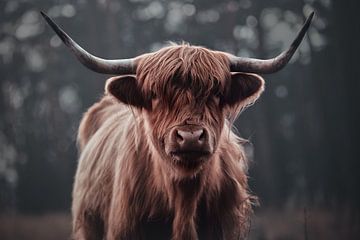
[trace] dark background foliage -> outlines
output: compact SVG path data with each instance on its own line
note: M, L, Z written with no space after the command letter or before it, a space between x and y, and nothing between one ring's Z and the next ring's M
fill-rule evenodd
M77 41L85 48L96 55L108 58L124 58L159 49L169 40L177 42L183 41L243 56L263 58L272 57L288 46L305 18L312 10L316 10L316 17L304 41L291 63L281 72L266 76L266 91L258 102L242 114L236 122L239 134L252 142L249 153L252 160L249 173L252 192L259 197L261 205L257 207L250 235L252 239L359 239L360 218L359 203L360 164L359 129L360 117L358 95L360 85L358 60L360 52L360 24L358 20L358 10L360 6L357 0L340 1L330 0L274 0L270 1L252 0L225 1L211 0L186 1L110 0L1 0L0 5L0 212L0 239L56 239L69 234L71 191L77 156L75 138L78 124L83 112L102 96L106 76L91 72L79 64L40 17L39 10L45 11ZM56 234L45 233L47 224L57 226Z

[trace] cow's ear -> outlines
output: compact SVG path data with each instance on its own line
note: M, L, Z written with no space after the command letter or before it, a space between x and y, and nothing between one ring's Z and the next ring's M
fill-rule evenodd
M141 108L146 108L148 104L141 89L138 85L136 77L132 75L128 75L126 76L119 76L113 77L107 80L105 90L106 93L112 95L120 101L125 104L126 104Z
M224 100L225 104L231 107L236 105L240 105L245 106L249 105L256 101L264 89L264 82L263 78L258 75L254 74L244 73L232 73L231 79L225 90L224 96Z

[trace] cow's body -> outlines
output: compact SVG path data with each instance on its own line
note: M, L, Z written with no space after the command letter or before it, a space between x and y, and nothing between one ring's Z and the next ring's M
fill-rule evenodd
M237 239L247 228L248 215L251 211L249 194L247 194L246 161L238 138L226 126L219 145L218 154L214 155L213 163L209 165L205 175L200 175L192 179L184 181L173 179L156 166L157 160L152 158L143 121L135 116L129 107L118 103L112 96L105 96L101 101L90 108L84 116L79 129L78 142L82 150L76 177L73 196L74 235L76 239L101 239L102 235L109 239L170 239L172 222L175 215L175 205L177 201L183 201L190 204L192 198L196 198L196 216L187 216L183 224L185 229L191 227L186 221L195 220L199 239ZM235 224L238 232L231 233L235 228L230 224ZM241 215L232 217L237 221L229 221L231 215ZM190 209L192 206L183 206Z
M161 49L155 52L128 59L107 60L96 57L88 53L77 44L47 16L42 13L45 19L62 40L85 66L97 72L117 75L107 81L105 88L105 97L85 114L80 126L78 139L81 155L75 179L73 194L73 233L75 239L104 239L108 240L165 239L179 240L216 239L234 240L243 238L247 234L252 198L248 191L246 170L247 164L239 138L230 130L232 122L244 108L254 103L264 89L264 81L257 73L274 73L286 65L299 45L309 27L314 14L310 15L290 47L275 58L264 60L239 57L227 53L187 44L173 45Z

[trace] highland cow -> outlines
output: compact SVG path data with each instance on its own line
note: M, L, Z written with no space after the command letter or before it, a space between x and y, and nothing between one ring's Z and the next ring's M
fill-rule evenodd
M252 59L237 57L230 54L187 44L174 45L132 59L106 60L91 55L78 45L49 18L43 14L47 21L63 41L84 65L97 72L118 75L107 80L103 98L85 113L79 127L78 142L81 153L74 184L72 209L73 219L73 238L78 239L171 239L175 240L218 239L232 240L245 238L249 228L249 221L252 211L253 196L249 193L247 179L247 162L242 145L242 139L236 136L231 129L234 120L242 109L254 103L264 89L264 80L256 73L273 73L285 66L299 45L310 24L313 14L309 17L290 48L275 58L267 60Z

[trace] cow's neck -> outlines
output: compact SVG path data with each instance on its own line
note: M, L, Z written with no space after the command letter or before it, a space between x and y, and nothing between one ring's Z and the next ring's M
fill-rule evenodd
M192 240L197 239L196 226L195 224L196 220L196 214L199 200L200 200L203 190L203 181L204 179L202 173L192 178L188 178L179 180L173 180L173 189L174 193L173 204L174 209L173 232L173 240L184 239L190 239Z
M212 159L204 165L202 170L195 177L173 181L175 195L174 200L174 218L173 227L174 239L198 239L196 231L196 222L200 221L198 214L201 202L206 205L203 208L206 212L207 204L213 200L208 198L208 197L217 195L217 193L221 187L220 184L223 177L221 170L221 163L220 154L215 153ZM220 180L215 182L214 179Z

